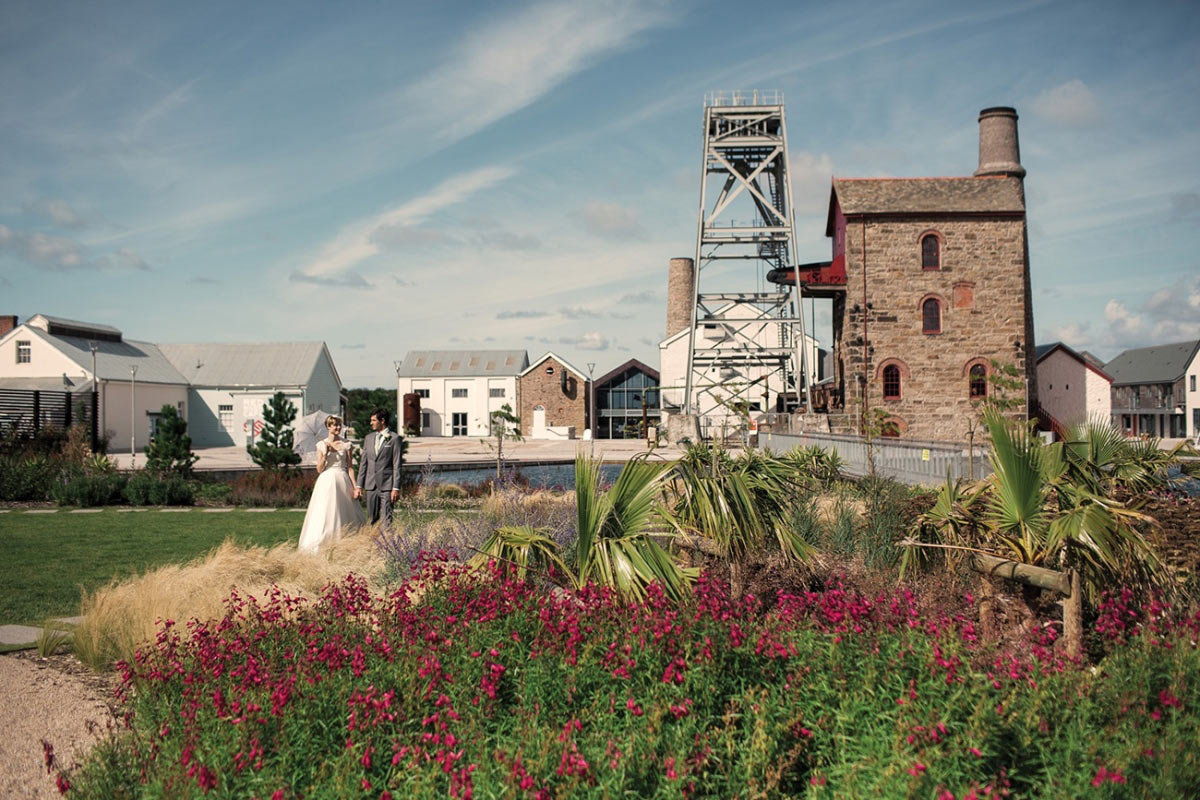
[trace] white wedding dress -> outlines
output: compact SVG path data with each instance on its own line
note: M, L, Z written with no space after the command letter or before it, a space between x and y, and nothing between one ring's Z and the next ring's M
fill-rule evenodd
M326 467L317 478L304 520L298 546L299 551L315 552L340 538L348 527L354 529L366 523L366 516L359 503L353 496L354 484L351 479L347 467L348 444L342 443L342 450L330 448L324 439L317 443L318 454L325 453Z

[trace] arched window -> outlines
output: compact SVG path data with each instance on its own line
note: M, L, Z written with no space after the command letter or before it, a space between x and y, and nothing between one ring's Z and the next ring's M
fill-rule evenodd
M886 399L899 399L901 396L901 375L899 367L893 363L885 366L882 373L883 383L883 397Z
M940 241L936 234L930 233L925 235L921 239L922 267L926 270L940 270Z
M970 367L968 381L969 379L969 398L974 399L985 398L987 395L987 382L986 369L983 364L976 364Z
M935 298L930 297L924 300L921 307L922 313L922 332L926 334L936 334L942 332L941 308L940 302Z

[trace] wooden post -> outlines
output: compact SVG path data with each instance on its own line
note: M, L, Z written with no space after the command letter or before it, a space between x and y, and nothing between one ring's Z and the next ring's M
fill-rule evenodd
M992 642L996 640L997 635L995 615L996 611L996 591L994 582L990 575L981 574L979 614L982 636L985 641Z
M1067 574L1069 579L1070 593L1063 601L1063 616L1064 642L1068 655L1074 658L1080 657L1082 653L1083 624L1082 619L1082 589L1080 576L1078 570L1070 569Z

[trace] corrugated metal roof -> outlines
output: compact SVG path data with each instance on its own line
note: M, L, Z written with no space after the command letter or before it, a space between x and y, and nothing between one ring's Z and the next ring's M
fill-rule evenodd
M97 376L102 380L129 381L131 377L131 366L137 366L137 382L172 384L187 384L186 378L180 374L155 344L125 339L120 342L97 340L96 367ZM90 373L92 368L92 355L87 338L53 335L27 325L24 330L41 337L81 367L83 371Z
M185 379L194 386L295 386L307 384L324 350L323 341L309 342L251 343L200 343L160 344L159 348Z
M117 328L106 325L75 320L43 314L36 314L25 323L46 331L38 322L43 321L49 324L80 330L92 330L106 334L119 336L123 333Z
M910 213L971 213L994 212L1016 213L1025 211L1020 179L1003 177L952 177L939 178L833 179L833 190L843 214Z
M1193 359L1200 344L1200 339L1178 343L1126 350L1104 366L1104 371L1112 377L1115 386L1138 384L1171 383L1180 380Z
M409 351L397 370L397 377L464 377L515 376L521 373L529 364L527 352L523 350L464 350L460 351Z

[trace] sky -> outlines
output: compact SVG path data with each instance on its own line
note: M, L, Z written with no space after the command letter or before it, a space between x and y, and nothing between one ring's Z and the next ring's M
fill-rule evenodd
M633 357L657 368L669 258L695 254L704 95L715 90L777 90L784 93L799 261L829 259L825 223L831 177L970 175L978 164L978 111L997 104L1016 107L1026 184L1036 341L1061 341L1107 360L1126 348L1200 338L1200 3L1182 2L878 2L603 0L576 2L114 3L5 0L0 14L0 314L39 313L117 326L128 338L155 342L324 340L346 387L394 386L394 365L411 349L527 349L532 360L549 350L600 375ZM828 309L817 307L815 333L829 344Z

